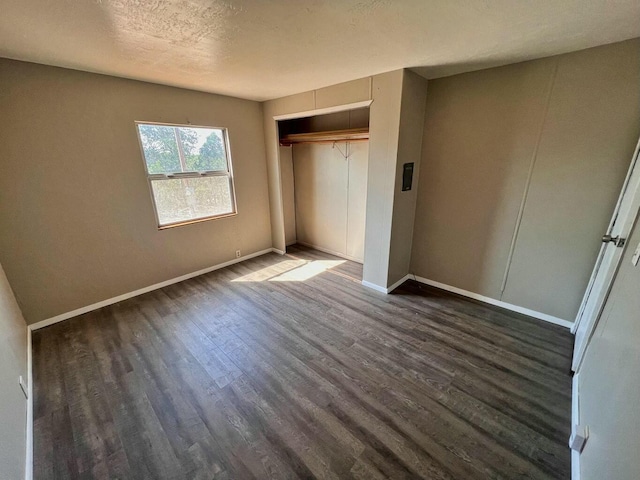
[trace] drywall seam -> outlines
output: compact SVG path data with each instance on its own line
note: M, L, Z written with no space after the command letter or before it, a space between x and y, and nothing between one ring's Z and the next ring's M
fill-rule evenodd
M283 255L286 252L273 248L268 248L214 266L203 269L177 277L130 292L114 297L68 312L35 323L28 326L30 331L37 330L51 325L101 308L122 301L192 278L201 275L265 254L273 252Z
M26 432L26 451L25 480L33 480L33 381L32 338L32 332L30 328L27 328L27 394L28 392L27 405Z
M478 294L418 276L413 276L418 282L438 288L486 303L519 313L570 329L572 325L572 322L540 312L532 310Z
M544 111L540 123L537 134L536 142L533 149L522 198L517 215L504 274L500 292L500 300L502 300L504 292L506 288L508 277L514 254L518 236L527 200L533 173L538 154L539 146L542 138L550 104L553 88L554 87L559 61L557 57L554 62L554 66L548 83Z

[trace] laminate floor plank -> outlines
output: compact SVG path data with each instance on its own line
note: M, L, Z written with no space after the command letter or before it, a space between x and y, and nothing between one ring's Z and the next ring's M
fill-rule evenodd
M34 332L34 479L101 478L136 479L289 479L302 478L347 479L419 478L448 480L529 478L542 480L570 478L570 455L566 443L570 430L570 369L572 337L567 329L467 299L409 280L388 296L361 286L362 265L295 244L285 256L268 254L127 300Z
M502 382L505 385L510 385L516 388L520 388L520 384L529 389L527 393L528 397L542 397L547 405L558 406L562 408L560 416L564 415L566 402L561 399L559 404L555 402L548 402L550 393L546 385L536 385L526 378L522 381L519 377L513 378L513 377ZM455 349L450 349L444 352L443 357L445 361L453 359L460 358L459 366L463 368L468 364L470 359L469 355L462 355ZM406 362L407 345L411 342L416 341L415 336L409 329L404 339L404 345L401 350ZM485 368L488 372L490 376L503 375L503 373L496 373L496 369L492 364ZM382 322L388 331L394 331L394 325L390 324L385 324L386 320L382 319ZM400 316L394 316L393 319L395 325L395 329L398 330ZM365 323L373 314L368 315L370 316L363 315L362 323ZM434 346L429 353L438 351L440 346ZM503 362L500 366L503 370L509 363ZM323 287L323 292L330 290L330 286ZM419 345L428 340L416 340ZM549 417L549 412L543 412L545 417ZM474 367L478 367L479 363L476 359ZM306 298L305 302L310 302L314 300ZM351 315L347 314L343 316L348 319ZM431 363L434 359L426 357ZM350 302L355 303L355 299L350 299ZM341 327L345 327L344 322ZM317 294L318 297L323 294ZM534 386L538 388L533 390Z
M331 342L330 338L326 338L322 340L324 344L329 344ZM255 300L259 302L259 299L257 299ZM448 435L451 436L451 435L452 434ZM455 447L450 447L453 448Z

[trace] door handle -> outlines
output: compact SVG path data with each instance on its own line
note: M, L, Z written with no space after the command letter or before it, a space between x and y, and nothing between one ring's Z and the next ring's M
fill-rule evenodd
M602 242L605 243L613 243L617 247L623 247L626 241L626 239L619 237L621 236L612 237L611 235L607 234L602 237Z

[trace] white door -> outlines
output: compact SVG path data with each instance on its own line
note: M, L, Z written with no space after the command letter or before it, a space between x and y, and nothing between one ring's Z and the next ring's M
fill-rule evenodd
M640 207L640 163L639 158L640 141L634 153L630 167L611 221L608 230L603 238L603 244L574 325L575 340L572 367L574 371L578 370L593 331L597 323L619 265L625 245Z

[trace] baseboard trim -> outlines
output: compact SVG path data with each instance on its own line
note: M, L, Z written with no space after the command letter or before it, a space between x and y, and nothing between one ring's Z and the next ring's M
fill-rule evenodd
M33 480L33 377L32 373L33 369L32 352L32 334L31 329L27 328L27 390L28 394L27 403L26 434L26 443L25 476L26 480Z
M108 299L55 316L29 325L29 330L34 331L54 324L98 309L107 306L159 289L188 279L214 271L240 262L272 252L283 254L285 253L274 248L268 248L210 267L180 276Z
M363 280L361 281L362 285L372 289L381 293L387 294L388 293L386 288L370 282Z
M488 297L435 281L419 276L412 276L416 281L460 295L487 303L496 306L519 313L570 329L574 323L563 319L522 307Z
M286 253L285 251L274 248L272 248L271 251L280 255L285 255ZM248 256L247 258L249 258Z
M387 293L391 292L397 288L406 281L412 278L413 278L413 276L409 274L407 274L399 280L391 285L392 286L387 287Z
M364 280L361 281L362 285L382 293L388 294L394 290L407 280L413 278L413 275L407 274L395 283L388 287L383 287Z
M575 426L580 424L579 397L579 374L575 373L573 377L572 382L572 424L571 428L573 433ZM580 453L574 450L571 450L571 480L580 480Z

